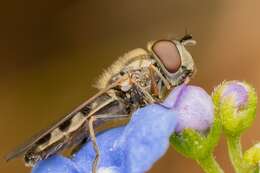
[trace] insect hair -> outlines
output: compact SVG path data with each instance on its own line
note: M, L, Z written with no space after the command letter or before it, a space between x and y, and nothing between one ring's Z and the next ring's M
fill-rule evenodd
M111 77L120 72L124 66L132 60L138 57L142 56L146 56L147 54L147 53L144 49L138 48L135 49L128 52L122 56L117 59L111 66L104 70L102 74L100 76L97 81L94 85L94 87L100 90L105 89L111 78Z

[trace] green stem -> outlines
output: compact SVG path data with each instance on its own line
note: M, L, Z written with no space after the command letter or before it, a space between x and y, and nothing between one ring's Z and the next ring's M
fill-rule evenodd
M234 168L236 172L237 173L247 173L254 172L254 169L253 169L243 161L243 154L241 145L240 140L240 136L227 136L227 140L229 155L231 161Z
M231 161L234 168L236 172L237 173L255 173L258 169L255 167L250 166L243 161L243 154L241 145L240 140L240 136L227 136L227 140L229 155Z
M260 163L259 166L255 168L255 170L251 172L255 173L259 173L260 171Z
M240 141L240 136L227 136L227 140L229 155L231 161L234 168L236 172L237 173L243 173L244 171L242 169L242 151Z
M217 162L214 157L213 154L211 154L207 157L196 161L198 162L198 163L204 171L206 173L224 173L224 171L222 170Z

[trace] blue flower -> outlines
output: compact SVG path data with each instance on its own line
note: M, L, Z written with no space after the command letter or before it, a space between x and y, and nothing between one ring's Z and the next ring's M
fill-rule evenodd
M169 146L169 137L175 132L175 128L179 133L182 129L191 128L197 131L203 132L210 128L213 122L213 105L210 96L202 89L198 87L182 85L172 91L166 100L161 104L153 104L137 110L133 115L129 123L125 126L112 129L99 134L97 134L97 141L100 151L100 161L98 167L98 173L142 173L148 171L159 158L165 154ZM89 142L78 151L71 159L60 156L54 156L48 159L39 162L33 169L33 173L91 173L92 163L95 156L95 153L91 142ZM213 144L207 145L204 141L203 145L208 147L206 147L205 151L211 150L206 148L212 148ZM212 133L214 134L209 136L216 136L216 133Z
M169 146L169 137L174 131L176 124L176 112L165 108L162 106L153 104L155 105L149 105L135 112L130 122L126 126L112 129L97 135L97 141L101 154L101 158L98 171L100 173L116 173L120 172L129 173L143 173L150 169L153 164L162 156L165 154ZM33 169L33 173L91 173L92 161L94 159L95 155L91 142L89 142L77 153L71 159L60 156L53 156L48 159L39 162Z

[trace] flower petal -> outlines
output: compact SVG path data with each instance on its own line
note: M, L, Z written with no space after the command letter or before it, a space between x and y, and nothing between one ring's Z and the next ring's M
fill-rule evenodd
M184 129L186 128L190 128L195 129L201 132L203 132L207 130L212 124L214 119L214 110L213 103L211 98L207 93L206 91L199 87L194 86L190 86L182 85L180 86L179 86L174 90L172 92L164 102L163 105L173 110L178 112L178 124L176 130L176 132L180 132Z

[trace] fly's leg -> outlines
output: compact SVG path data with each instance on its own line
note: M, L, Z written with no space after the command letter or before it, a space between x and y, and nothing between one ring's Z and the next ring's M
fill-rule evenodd
M91 141L93 145L94 150L96 154L92 164L92 173L97 173L97 169L100 158L100 152L99 148L97 144L94 128L94 122L98 120L102 120L107 121L105 120L122 119L129 118L129 115L115 115L101 114L99 115L94 115L90 117L88 122L90 137Z
M134 80L136 79L133 79L131 74L129 73L128 72L128 77L129 83L135 85L140 92L143 93L146 99L144 100L148 101L149 104L155 103L156 101L150 93L146 91L143 87L138 84L139 83Z
M138 84L135 80L131 79L131 82L139 89L141 93L143 93L146 99L144 100L148 101L149 104L155 103L156 101L150 93L146 91L143 87Z
M95 133L93 125L94 121L96 121L96 117L95 116L91 116L89 119L88 124L89 128L90 138L92 142L95 153L96 154L92 164L92 173L97 173L97 168L99 160L100 154L99 148L97 144L96 139Z
M98 120L98 119L106 121L106 120L110 120L119 119L117 120L121 119L125 119L131 117L129 115L119 114L112 115L108 114L98 114L100 115L95 115L96 119Z
M155 71L150 65L149 70L151 82L151 91L153 96L158 97L159 97L159 89L155 79Z
M170 89L171 87L170 83L168 81L161 73L158 69L158 67L157 69L154 65L150 65L149 68L152 69L156 74L157 72L157 74L162 80L167 89Z

